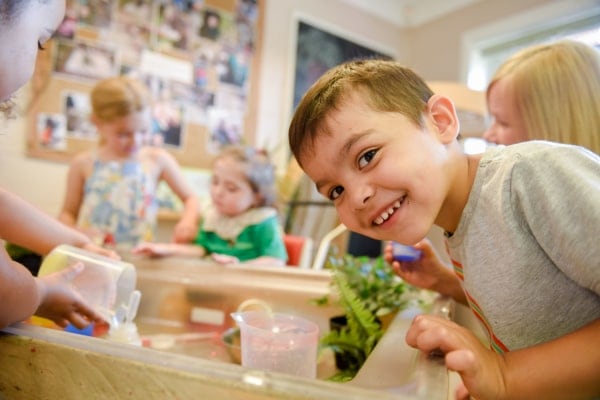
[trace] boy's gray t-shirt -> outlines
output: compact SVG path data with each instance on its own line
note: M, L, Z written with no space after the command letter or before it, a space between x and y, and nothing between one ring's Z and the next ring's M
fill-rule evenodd
M463 275L463 286L474 311L490 331L493 346L497 351L514 350L554 339L585 325L600 317L600 156L579 147L536 141L489 149L482 157L473 186L456 231L448 241L450 253L459 276Z

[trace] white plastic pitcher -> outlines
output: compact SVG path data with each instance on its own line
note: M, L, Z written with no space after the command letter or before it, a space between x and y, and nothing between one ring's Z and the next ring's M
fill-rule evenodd
M241 359L242 366L257 369L285 373L310 378L316 378L319 331L318 325L311 321L292 315L280 313L271 313L263 311L232 312L231 317L240 325L241 337Z
M39 276L44 276L71 266L78 262L84 263L84 269L71 281L74 287L86 301L93 308L112 326L117 325L123 321L128 313L134 315L137 310L137 303L133 311L131 302L135 300L139 301L134 293L136 286L136 273L135 268L132 264L117 260L68 245L59 245L45 257L38 273Z

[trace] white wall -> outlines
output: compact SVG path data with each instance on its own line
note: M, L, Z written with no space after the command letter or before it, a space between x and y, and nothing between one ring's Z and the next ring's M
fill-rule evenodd
M0 186L22 197L51 214L57 214L62 204L66 183L67 164L52 162L26 157L26 124L23 117L17 120L5 121L0 120Z

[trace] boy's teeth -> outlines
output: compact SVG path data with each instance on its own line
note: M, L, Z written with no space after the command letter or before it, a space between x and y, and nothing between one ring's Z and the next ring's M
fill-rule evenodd
M394 212L394 211L400 207L400 201L396 201L392 207L385 211L378 217L376 218L374 222L377 226L381 224L389 218Z

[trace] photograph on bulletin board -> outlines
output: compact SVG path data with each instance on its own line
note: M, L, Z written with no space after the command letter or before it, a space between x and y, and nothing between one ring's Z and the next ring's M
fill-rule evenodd
M60 97L63 105L63 113L66 119L66 134L71 136L78 137L90 140L97 140L97 132L95 127L91 122L91 107L88 93L76 91L67 91L62 92Z
M66 117L62 114L39 113L37 116L37 122L36 131L39 142L45 148L57 150L64 150L66 147Z
M64 19L40 56L32 84L33 97L28 108L29 121L28 156L68 163L76 153L95 148L98 135L90 119L92 113L89 98L90 91L99 80L118 75L126 75L145 84L152 98L150 125L153 133L145 140L145 145L162 146L174 156L183 167L208 168L214 156L225 142L251 142L256 122L254 113L250 112L258 98L252 83L257 72L262 6L259 0L68 0Z

